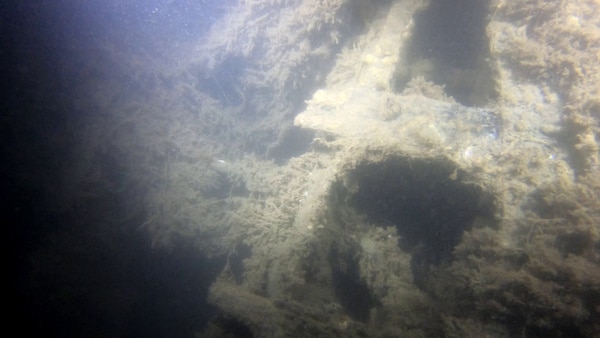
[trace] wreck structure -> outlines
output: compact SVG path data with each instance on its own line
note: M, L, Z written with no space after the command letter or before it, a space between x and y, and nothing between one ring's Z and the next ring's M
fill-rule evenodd
M97 101L103 110L115 112L109 124L106 115L93 124L87 153L128 154L129 162L122 166L134 185L128 209L145 215L138 225L156 248L173 249L185 241L208 258L223 262L208 291L208 301L219 313L198 336L315 337L431 337L594 336L600 332L600 15L598 0L558 1L310 0L245 0L229 9L206 36L175 63L129 65L138 72L131 79L148 85L134 97L119 99L119 83L107 86ZM90 177L88 167L72 172L74 186Z

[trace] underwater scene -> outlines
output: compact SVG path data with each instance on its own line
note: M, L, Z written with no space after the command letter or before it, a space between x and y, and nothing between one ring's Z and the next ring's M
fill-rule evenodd
M1 64L3 77L0 123L0 173L8 275L7 330L40 337L600 337L600 0L89 0L24 0L0 5Z

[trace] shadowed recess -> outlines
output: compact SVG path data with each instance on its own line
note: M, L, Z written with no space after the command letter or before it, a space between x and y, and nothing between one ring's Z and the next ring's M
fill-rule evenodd
M413 77L421 76L428 80L445 87L446 93L462 104L469 106L480 106L484 105L497 96L493 72L488 62L490 54L488 38L486 34L486 29L489 19L489 1L467 0L458 1L432 1L428 8L419 13L415 17L415 27L411 38L408 42L405 56L407 63L399 66L396 72L396 87L400 92Z
M461 240L464 231L470 230L477 219L485 220L493 224L495 209L492 196L477 185L464 182L464 174L449 161L442 159L415 159L404 157L393 157L381 162L359 164L351 174L358 184L358 191L350 198L350 205L360 212L367 215L370 222L386 226L395 226L400 236L399 245L402 250L413 252L413 271L417 282L421 270L426 269L432 264L436 265L450 261L453 249Z

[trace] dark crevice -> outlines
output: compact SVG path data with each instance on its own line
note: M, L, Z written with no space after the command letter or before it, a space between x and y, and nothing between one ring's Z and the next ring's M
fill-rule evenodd
M235 280L238 285L242 283L244 279L244 270L245 272L243 261L252 255L252 248L246 244L240 242L236 247L234 252L229 255L228 260L230 270Z
M304 154L309 149L311 144L315 137L315 131L309 129L305 129L294 126L291 126L283 130L282 130L276 142L269 147L267 151L267 157L274 160L277 164L282 165L292 158Z
M483 224L494 225L495 204L491 194L484 192L480 186L464 183L465 173L455 167L453 163L444 159L414 159L406 157L396 157L375 163L365 162L357 166L350 174L358 186L358 190L349 200L350 205L362 214L366 215L371 222L388 226L395 226L400 236L399 247L403 250L413 254L412 267L415 280L418 285L420 279L427 278L429 267L451 261L453 248L461 241L463 233L471 229L476 220L483 219Z
M397 90L401 92L412 78L420 76L439 85L444 86L447 94L463 104L469 106L482 106L497 97L494 78L494 73L487 61L490 53L486 29L488 22L489 1L467 0L458 1L432 1L428 8L415 15L415 27L411 38L408 42L403 59L408 60L397 67L395 85Z
M335 247L331 250L329 259L332 267L332 282L334 289L335 296L344 309L345 313L354 320L364 322L368 321L370 308L375 304L368 287L364 281L360 277L359 268L355 253L358 249L343 253Z

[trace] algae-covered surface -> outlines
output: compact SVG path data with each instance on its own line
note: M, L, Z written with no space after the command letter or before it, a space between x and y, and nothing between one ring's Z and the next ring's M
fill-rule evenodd
M76 159L63 167L60 196L47 204L51 209L97 222L94 232L107 252L114 252L114 239L129 231L139 236L149 251L177 257L183 248L197 259L203 282L185 287L198 296L199 311L186 334L198 337L592 337L600 334L600 3L595 0L561 1L460 1L248 0L226 6L203 35L166 56L129 51L108 43L99 44L98 69L104 70L79 87L75 101L80 109L95 110L72 135L77 141L70 151ZM55 248L51 246L36 251L33 277L48 274L47 258Z

